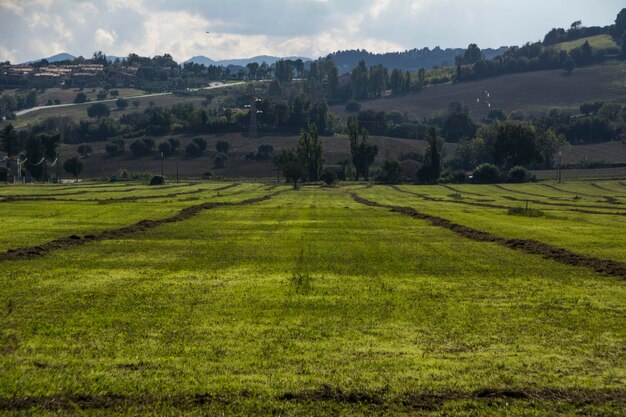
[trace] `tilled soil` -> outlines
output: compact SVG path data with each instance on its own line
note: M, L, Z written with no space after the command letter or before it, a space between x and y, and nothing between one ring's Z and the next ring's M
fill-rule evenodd
M195 216L204 210L208 210L220 207L248 205L268 200L280 193L280 191L275 193L238 202L209 202L188 207L183 209L176 214L166 218L154 220L143 220L128 226L116 229L105 231L96 235L91 235L79 236L74 234L67 237L60 238L37 246L9 250L0 254L0 262L16 260L24 260L42 257L53 251L64 250L87 243L115 239L121 239L162 225L187 220Z
M496 236L488 232L457 224L443 218L422 213L410 207L385 205L359 197L356 193L351 193L352 197L355 201L368 206L386 208L394 212L427 221L433 225L450 230L463 237L480 242L492 242L531 254L541 255L542 257L568 265L587 267L599 273L609 276L615 276L626 280L626 264L617 261L601 259L572 252L566 249L558 247L531 239L508 239Z

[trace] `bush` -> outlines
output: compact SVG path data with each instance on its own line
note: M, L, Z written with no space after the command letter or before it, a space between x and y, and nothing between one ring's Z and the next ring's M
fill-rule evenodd
M149 151L147 146L144 140L134 140L130 145L130 149L134 156L138 157L146 155Z
M230 148L230 144L229 142L220 140L216 144L216 150L218 153L222 153L227 154Z
M455 171L448 172L446 176L446 178L450 183L459 184L465 183L467 178L464 170L453 170Z
M78 177L80 173L84 170L86 164L82 160L75 156L64 161L63 168L67 173L71 173L74 177Z
M195 142L190 142L185 148L185 150L186 154L190 157L197 157L202 155L203 153Z
M208 146L208 143L204 138L198 137L191 140L193 141L191 142L195 143L201 152L201 153L205 152Z
M169 142L171 146L172 152L174 152L180 148L180 141L177 139L173 138L169 138L168 141Z
M107 143L104 147L104 149L108 155L112 156L116 156L118 155L122 152L120 149L119 145L116 143Z
M110 110L108 106L104 103L96 103L88 107L87 112L88 116L92 118L97 118L108 117L110 114Z
M354 100L351 100L346 104L345 109L348 112L359 112L361 108L361 104Z
M164 185L165 183L165 178L162 176L155 176L151 178L149 185Z
M338 178L337 177L337 173L334 171L329 169L325 169L322 173L320 177L321 180L327 185L332 185L336 183Z
M170 155L172 152L172 147L169 141L165 141L165 142L160 143L158 147L159 152L166 156Z
M394 184L399 182L402 172L402 167L400 163L397 159L389 159L384 161L383 166L379 175L379 180L386 183Z
M127 108L129 104L128 100L124 98L118 98L115 103L118 109L122 110Z
M520 183L527 182L530 180L530 174L526 168L521 166L515 166L510 170L509 175L510 182L516 183Z
M228 158L227 154L223 153L218 153L213 160L215 169L216 168L223 168L225 164L225 163Z
M143 141L146 146L148 152L151 152L155 147L155 142L153 139L149 138L147 138L143 139Z
M90 145L83 144L83 145L78 146L77 151L81 156L85 155L86 156L91 156L93 149Z
M494 183L499 182L501 173L498 167L492 164L488 163L483 163L476 167L474 171L473 177L473 181L479 183Z
M108 94L109 93L105 90L101 90L101 91L97 93L97 100L103 100L107 98Z
M74 103L83 103L87 102L87 97L85 93L83 92L79 92L76 96L74 100Z

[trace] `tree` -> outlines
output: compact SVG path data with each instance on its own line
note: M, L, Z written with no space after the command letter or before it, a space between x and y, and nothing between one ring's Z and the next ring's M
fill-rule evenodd
M293 66L291 60L278 60L276 63L275 75L277 79L281 82L291 82L293 77Z
M297 182L305 176L305 170L303 166L299 162L295 161L291 161L286 163L283 167L283 174L286 179L293 182L294 186L294 189L297 188Z
M621 37L623 41L623 36L626 32L626 8L623 8L616 17L615 24L613 28L613 37L618 41ZM624 47L624 43L622 41L622 48Z
M191 157L197 157L202 155L203 153L195 142L189 142L185 148L185 150L186 154Z
M12 156L16 155L20 150L17 132L12 124L8 124L2 129L1 136L1 148L7 155Z
M513 121L509 121L499 126L493 149L493 158L496 163L506 168L518 165L525 166L539 159L535 128L531 125L526 123Z
M477 45L473 43L474 44L470 44L464 53L462 60L462 64L471 65L475 63L484 59L484 56L481 50Z
M71 173L74 177L78 178L79 175L84 171L85 165L84 161L83 161L76 156L66 159L63 164L63 168L67 173Z
M169 138L167 141L170 143L172 151L172 153L179 149L180 147L180 140L175 138Z
M105 150L108 155L111 156L116 156L120 154L121 152L120 148L119 148L118 144L114 143L107 143L105 146Z
M572 58L567 58L563 63L563 69L565 73L569 75L570 74L573 72L576 67L576 64Z
M116 105L119 110L123 110L127 108L129 104L128 100L124 98L118 98L115 103L116 103Z
M305 169L305 173L304 177L310 181L317 181L322 171L323 159L323 150L316 126L311 124L307 130L302 129L299 139L296 151L299 160Z
M337 181L337 174L334 170L326 169L322 172L320 178L325 184L329 186L335 184Z
M84 103L88 101L87 98L86 94L84 92L80 92L75 96L74 103Z
M495 183L499 181L501 175L500 171L498 167L492 164L488 163L483 163L476 167L473 174L473 181L479 183Z
M134 156L139 157L146 155L149 151L147 146L144 140L134 140L130 145L130 149Z
M30 176L40 181L44 179L44 166L45 161L43 145L39 136L31 135L26 142L25 151L26 149L26 157L30 162L28 165L28 169Z
M138 100L133 100L132 104L134 108L138 108L140 106L141 102Z
M402 167L399 161L395 159L388 159L384 161L381 172L380 180L386 183L395 184L399 182L401 177L402 171Z
M426 183L432 183L437 181L441 174L442 162L435 127L430 127L428 131L428 144L425 152L423 165L417 170L417 176L419 182Z
M77 147L77 153L81 156L91 156L93 149L90 145L84 144L82 144Z
M228 158L228 155L224 153L218 153L213 160L215 169L216 168L224 168L225 163Z
M164 141L166 142L161 142L158 147L159 153L163 154L165 156L170 156L168 155L172 154L172 147L170 142L168 141Z
M353 70L351 74L351 81L353 92L354 97L357 99L364 99L368 97L368 70L364 60L360 60L357 66Z
M355 168L357 181L361 175L367 182L369 179L369 168L374 161L378 152L378 147L368 143L368 135L367 131L363 129L359 129L358 122L355 117L351 117L348 122L348 131L352 158L352 162ZM361 140L359 143L359 135L361 135Z
M404 72L398 69L394 69L391 74L390 81L390 85L393 95L400 95L406 93L405 88L406 85L404 77Z
M95 103L87 108L87 113L89 117L94 118L99 118L108 117L110 114L110 110L108 106L104 103Z
M449 106L443 124L442 135L450 142L457 142L463 138L470 138L475 135L477 127L474 123L469 115L469 109L461 104L460 102L452 102Z
M292 149L284 149L278 154L273 157L273 163L277 169L277 173L278 181L280 181L280 173L283 169L287 163L298 160L295 151Z
M217 142L215 147L217 152L227 154L230 148L230 144L229 142L220 140L220 141Z

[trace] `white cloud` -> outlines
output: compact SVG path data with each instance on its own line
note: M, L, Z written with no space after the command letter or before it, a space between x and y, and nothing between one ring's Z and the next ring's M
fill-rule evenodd
M94 36L95 40L97 46L101 48L111 48L115 43L117 36L114 31L111 32L99 27L95 32Z

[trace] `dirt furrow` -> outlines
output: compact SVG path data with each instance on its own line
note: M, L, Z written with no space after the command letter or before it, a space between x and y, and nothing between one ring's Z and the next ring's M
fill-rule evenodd
M184 208L175 215L165 218L154 220L142 220L136 223L121 228L104 231L99 234L82 236L74 235L57 239L37 246L15 249L9 249L8 251L0 253L0 262L16 260L23 260L42 257L53 251L64 250L87 243L105 240L120 239L166 224L184 221L189 219L197 215L202 211L222 207L248 205L268 200L282 192L280 191L275 193L238 202L209 202Z
M542 186L550 189L556 191L563 193L580 196L583 196L596 198L601 197L601 196L589 194L585 194L585 193L571 191L562 189L552 185L548 184L539 184Z
M179 196L195 194L206 192L223 191L240 185L239 183L236 183L214 189L200 189L167 194L140 196L132 196L117 198L87 199L83 199L69 198L71 199L52 197L34 197L30 196L18 197L8 197L0 201L0 203L6 202L25 201L48 201L71 202L97 202L106 203L131 201L166 198L174 198Z
M617 261L601 259L572 252L566 249L558 247L531 239L510 239L499 237L488 232L461 225L440 217L422 213L410 207L386 205L362 198L355 193L351 193L352 197L356 202L369 206L389 209L393 212L428 221L430 224L450 230L461 236L472 240L484 242L492 242L531 254L540 255L545 258L569 265L586 267L605 275L626 279L626 264Z
M548 202L539 200L523 199L519 199L515 197L509 196L503 196L505 199L518 202L528 202L536 204L552 206L561 207L571 207L579 210L584 209L592 209L599 210L597 209L614 210L624 210L624 209L617 207L598 206L590 205L579 205L567 203L562 203ZM610 213L597 211L593 211L592 214L603 214L622 215L626 215L626 211L622 212L612 212ZM588 213L590 211L584 211Z
M291 392L285 392L276 396L275 400L289 402L324 403L323 402L358 404L381 409L392 406L408 410L436 411L441 409L447 402L464 401L482 401L492 404L493 400L563 403L582 407L591 405L611 407L617 409L624 407L626 399L626 390L605 388L594 389L578 388L488 388L471 391L445 390L437 391L409 391L393 396L386 390L345 390L341 388L324 385L320 388ZM0 397L0 411L24 411L33 409L58 411L95 410L121 410L132 407L160 407L167 406L189 410L194 408L216 403L223 405L234 404L252 396L255 401L272 399L260 397L246 390L229 395L222 393L166 394L159 396L144 394L75 394L61 393L52 396L22 396Z

